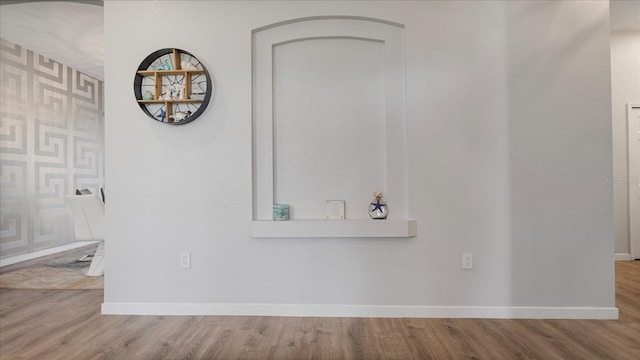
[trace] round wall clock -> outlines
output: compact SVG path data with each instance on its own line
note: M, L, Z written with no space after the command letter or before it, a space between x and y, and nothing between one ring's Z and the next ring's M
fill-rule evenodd
M213 85L209 74L206 68L195 56L183 50L170 48L166 48L154 52L145 58L138 68L134 82L134 93L140 107L148 116L157 121L174 125L186 124L194 120L202 114L209 103L213 89Z

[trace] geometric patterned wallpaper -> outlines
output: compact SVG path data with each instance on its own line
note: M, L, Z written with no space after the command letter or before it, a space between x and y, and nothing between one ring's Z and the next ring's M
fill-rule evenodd
M9 41L0 39L0 259L63 245L75 241L71 214L65 202L66 196L74 194L76 188L88 188L94 192L104 184L104 102L102 82Z

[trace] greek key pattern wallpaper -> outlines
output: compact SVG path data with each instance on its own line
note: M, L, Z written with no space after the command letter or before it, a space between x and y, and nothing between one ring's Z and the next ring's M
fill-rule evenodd
M87 188L95 191L103 186L104 158L104 116L103 83L71 68L4 39L0 40L0 258L6 258L66 244L75 241L71 214L65 202L66 196L74 194L76 188Z

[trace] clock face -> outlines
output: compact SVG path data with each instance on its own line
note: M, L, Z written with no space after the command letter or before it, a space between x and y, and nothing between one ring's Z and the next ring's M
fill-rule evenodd
M202 114L209 103L214 85L206 68L197 58L188 52L179 49L165 48L148 55L139 66L135 76L134 85L134 91L136 99L140 107L150 118L166 124L179 125L188 123L194 120Z

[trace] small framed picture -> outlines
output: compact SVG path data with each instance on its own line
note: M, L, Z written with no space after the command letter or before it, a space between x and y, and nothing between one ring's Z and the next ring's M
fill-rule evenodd
M325 218L328 219L345 220L345 200L326 200L326 214Z

